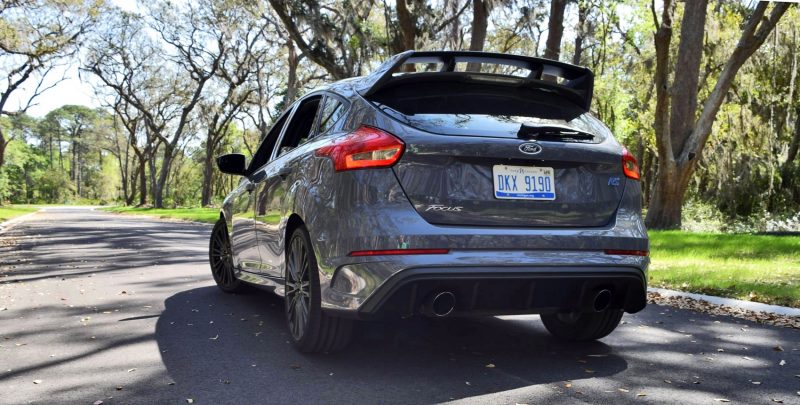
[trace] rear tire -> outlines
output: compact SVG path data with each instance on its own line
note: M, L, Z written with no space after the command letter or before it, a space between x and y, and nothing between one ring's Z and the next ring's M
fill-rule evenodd
M228 235L226 223L222 218L215 225L212 231L209 248L209 260L213 277L218 287L223 291L227 293L241 292L245 287L243 283L235 277L230 239Z
M299 351L308 353L323 352L334 352L344 349L350 341L353 327L353 321L329 315L322 311L320 294L319 271L315 256L311 247L311 240L305 227L301 226L294 230L287 244L286 255L285 300L286 318L293 344Z
M542 322L548 331L553 335L564 340L577 341L589 341L602 338L610 334L618 326L623 315L623 311L619 309L608 309L600 312L564 313L541 315Z

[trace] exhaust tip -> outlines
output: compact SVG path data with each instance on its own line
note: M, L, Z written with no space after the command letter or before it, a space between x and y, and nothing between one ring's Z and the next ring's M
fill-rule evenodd
M430 313L437 317L444 317L452 313L455 307L455 295L451 292L446 291L437 293L431 295L428 306Z
M612 294L610 290L606 289L601 289L603 290L598 291L593 300L593 308L596 312L600 312L604 311L610 307L612 299Z

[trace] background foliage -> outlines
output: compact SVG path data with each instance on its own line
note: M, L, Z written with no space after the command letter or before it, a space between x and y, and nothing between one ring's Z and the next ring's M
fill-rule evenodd
M370 0L303 0L283 1L203 0L184 6L165 1L141 3L134 13L100 2L40 0L3 3L0 31L14 33L1 47L0 66L10 75L19 61L35 57L18 50L29 45L38 50L62 47L39 61L32 80L46 76L54 63L76 63L105 105L96 109L66 104L40 118L26 115L27 106L0 114L0 127L6 151L0 172L0 200L12 203L58 203L91 202L164 207L216 205L239 181L213 168L213 156L234 151L251 154L280 111L306 91L328 81L365 74L389 56L405 49L471 49L543 56L554 25L553 11L560 3L564 6L563 33L556 58L590 67L597 76L592 109L636 156L642 167L645 206L652 200L659 162L655 129L656 20L664 5L650 1L540 0L399 0L395 3ZM765 41L743 65L726 96L684 197L684 226L706 223L704 230L797 230L800 204L800 99L797 88L800 12L791 6ZM698 95L702 105L735 47L755 3L710 0L703 36ZM48 25L64 9L77 16L52 32L75 39L48 45L36 39L48 34L20 16L34 6ZM677 56L684 2L674 5L674 38L668 50L673 61ZM2 94L11 93L11 74ZM670 72L671 81L682 72Z

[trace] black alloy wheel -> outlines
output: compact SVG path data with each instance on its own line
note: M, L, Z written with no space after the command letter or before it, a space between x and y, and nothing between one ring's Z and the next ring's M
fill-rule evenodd
M221 219L215 225L212 232L209 249L209 259L213 277L217 285L222 291L230 293L237 292L241 290L243 286L242 282L235 277L230 239L229 238L225 221Z
M321 310L319 270L308 233L304 226L300 226L293 231L287 244L285 282L285 308L287 324L291 334L293 344L302 352L333 352L343 349L349 343L354 321L330 315Z

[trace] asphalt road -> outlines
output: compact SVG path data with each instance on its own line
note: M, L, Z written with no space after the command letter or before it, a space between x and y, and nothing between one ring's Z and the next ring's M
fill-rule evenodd
M437 322L422 319L364 324L351 348L340 354L307 356L295 352L287 341L281 301L261 291L231 296L216 290L206 261L210 226L109 214L83 209L47 208L0 235L0 403L188 403L202 404L241 403L427 403L448 401L478 403L631 403L635 402L716 404L724 402L753 404L800 403L800 331L760 325L733 318L712 316L652 305L639 314L625 316L617 331L598 343L564 344L550 337L535 316Z

